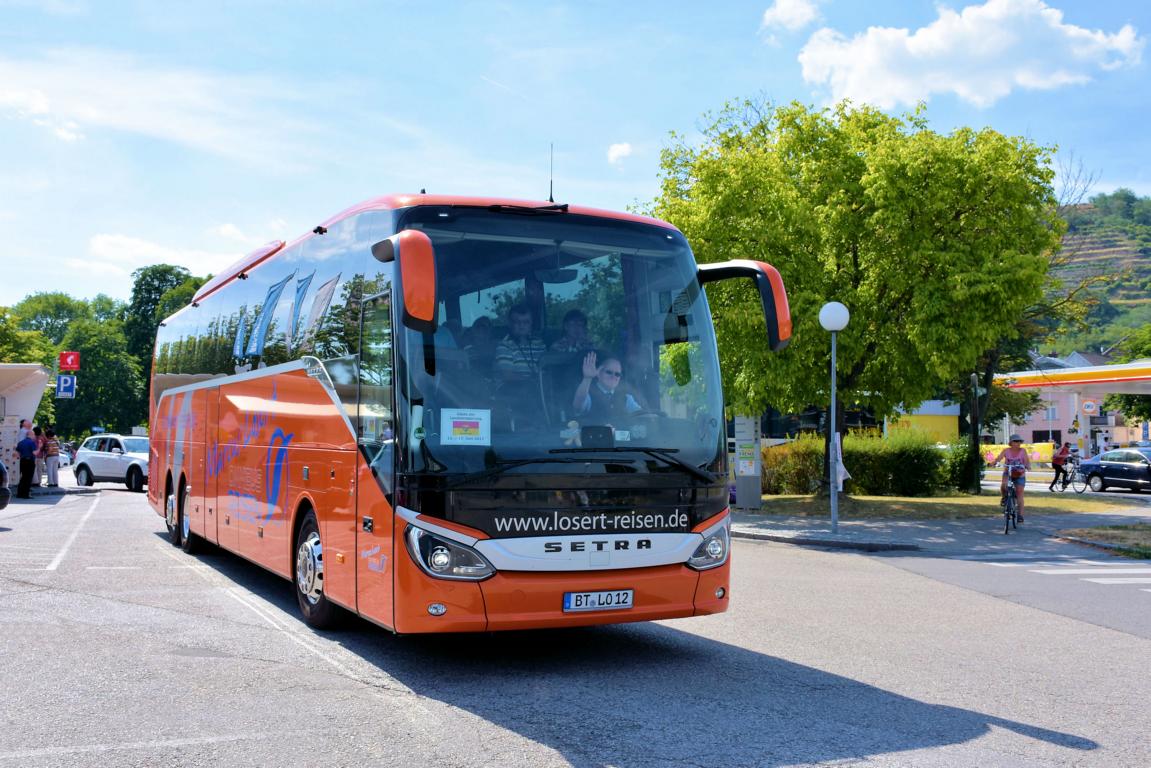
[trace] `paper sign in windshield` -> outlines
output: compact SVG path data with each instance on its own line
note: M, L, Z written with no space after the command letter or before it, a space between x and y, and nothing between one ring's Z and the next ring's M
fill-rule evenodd
M491 412L485 409L441 409L441 445L476 445L489 446L491 442L490 436Z

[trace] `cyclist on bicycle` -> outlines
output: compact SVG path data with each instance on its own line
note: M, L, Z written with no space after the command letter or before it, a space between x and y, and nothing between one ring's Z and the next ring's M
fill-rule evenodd
M1054 473L1054 477L1048 489L1054 491L1057 483L1062 479L1062 487L1065 488L1071 479L1066 469L1066 464L1070 457L1071 449L1069 442L1065 442L1059 450L1053 455L1052 462L1052 466Z
M1001 492L1005 500L1010 484L1017 500L1017 518L1021 523L1024 518L1024 492L1026 480L1026 473L1031 467L1027 451L1022 447L1023 439L1018 433L1010 436L1009 447L1002 450L994 459L993 463L1003 462L1004 468L1001 484Z

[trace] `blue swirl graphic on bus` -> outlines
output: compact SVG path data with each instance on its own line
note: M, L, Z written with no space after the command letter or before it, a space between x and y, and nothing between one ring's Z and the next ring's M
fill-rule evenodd
M293 439L294 433L286 434L280 429L276 428L270 439L265 462L265 494L267 509L264 520L272 519L282 489L289 443Z

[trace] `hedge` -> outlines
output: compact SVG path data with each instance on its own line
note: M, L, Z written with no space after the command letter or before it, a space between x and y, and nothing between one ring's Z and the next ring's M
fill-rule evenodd
M897 430L884 437L877 433L849 434L843 442L843 460L851 479L845 482L844 492L867 495L923 496L932 494L949 482L945 468L946 455L924 434L911 430ZM762 452L762 489L766 494L807 494L818 490L827 473L824 468L824 438L817 435L806 435L785 444L765 448Z

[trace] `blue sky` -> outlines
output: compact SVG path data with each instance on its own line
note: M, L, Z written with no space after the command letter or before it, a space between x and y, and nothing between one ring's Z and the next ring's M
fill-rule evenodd
M419 191L547 198L549 143L555 143L555 199L617 210L657 194L659 153L672 131L692 140L707 113L745 96L826 106L845 96L899 114L923 100L935 130L987 126L1049 146L1095 177L1094 193L1125 186L1151 196L1151 106L1146 41L1151 29L1151 4L1126 0L973 0L948 4L909 0L779 0L708 2L363 2L284 0L181 3L79 0L0 0L0 307L34 292L59 289L85 299L102 292L126 300L133 269L153 263L180 263L199 275L217 271L271 238L290 240L353 203L385 193Z

